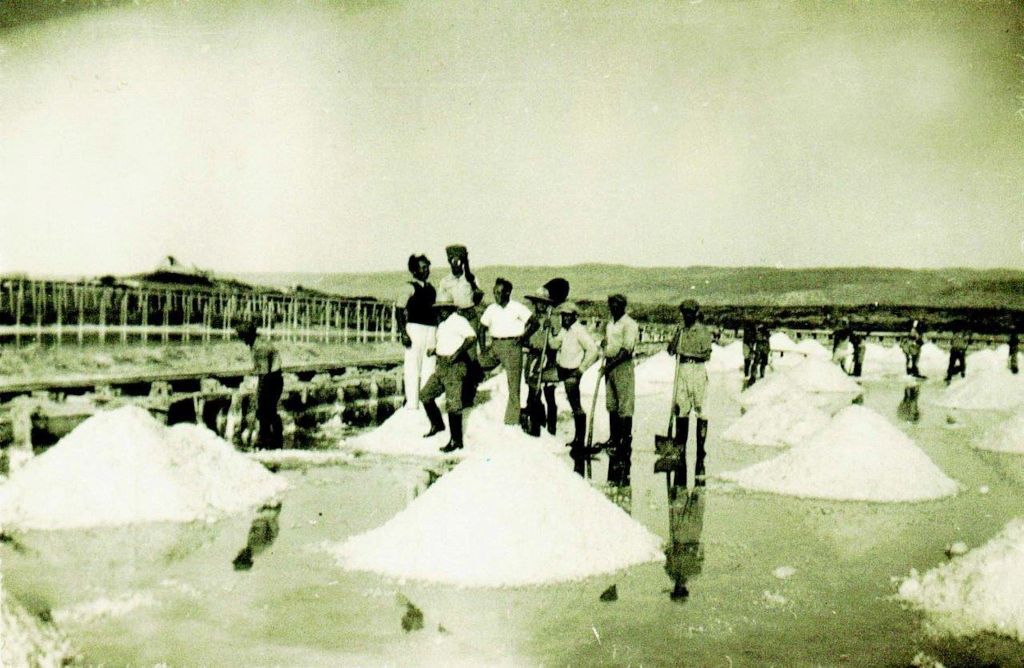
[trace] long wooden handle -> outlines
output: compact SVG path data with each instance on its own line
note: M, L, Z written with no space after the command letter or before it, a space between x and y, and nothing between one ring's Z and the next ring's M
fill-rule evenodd
M600 369L599 367L597 382L596 382L591 405L591 409L588 420L588 424L587 447L590 448L593 442L593 426L596 412L597 398L601 384L602 379L604 379L604 363L602 362Z

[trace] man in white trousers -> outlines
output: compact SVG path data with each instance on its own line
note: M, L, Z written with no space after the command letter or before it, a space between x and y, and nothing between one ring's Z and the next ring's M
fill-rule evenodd
M408 269L413 279L406 284L400 303L405 306L396 310L398 328L405 351L404 356L404 379L405 407L410 410L418 410L420 406L420 389L426 378L431 375L433 364L427 353L435 348L436 342L437 319L434 308L436 300L436 291L429 281L430 263L426 256L413 254L408 259Z

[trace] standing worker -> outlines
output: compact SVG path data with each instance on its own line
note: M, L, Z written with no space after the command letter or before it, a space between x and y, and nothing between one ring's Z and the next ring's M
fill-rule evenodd
M755 358L757 334L756 326L752 321L748 321L743 324L742 339L742 344L744 367L744 378L747 379L747 387L755 381L752 372L755 362Z
M440 280L437 295L438 301L452 302L460 309L472 308L474 304L474 293L479 291L475 278L469 267L468 251L466 247L461 245L446 246L446 254L451 273Z
M954 375L959 374L961 378L965 377L966 365L966 352L969 345L969 333L965 333L965 326L958 324L955 329L950 345L949 360L946 374L945 383L949 385Z
M257 325L254 321L247 321L235 329L239 337L250 349L253 363L253 371L257 379L257 384L255 393L256 417L258 428L255 448L260 449L279 449L283 447L283 429L282 422L277 410L283 390L283 380L281 354L270 340L259 336Z
M408 258L408 269L413 279L407 283L404 295L404 307L396 310L397 325L405 351L404 355L403 376L405 399L405 407L410 410L418 410L420 388L428 374L423 371L428 355L428 351L433 350L436 344L436 315L433 308L436 300L436 291L428 281L430 273L430 263L426 256L413 254Z
M490 338L489 351L497 360L505 371L508 385L508 399L504 419L505 425L519 425L521 408L520 403L520 388L522 376L522 339L533 316L529 309L521 303L511 299L512 283L504 278L498 278L495 282L493 291L495 302L486 308L481 317L481 336L485 332ZM481 343L481 348L488 349L485 339Z
M542 425L552 436L557 432L557 409L555 389L559 380L555 358L557 352L551 344L561 328L560 316L553 311L567 299L570 289L569 282L562 278L554 278L545 283L535 294L526 296L534 305L534 318L528 325L523 337L526 341L527 359L525 374L529 387L527 404L531 417L527 432L538 436Z
M920 372L918 367L923 341L923 337L919 330L919 325L917 320L915 320L908 334L901 343L901 348L904 353L906 360L907 374L916 378L925 378Z
M580 380L584 372L597 360L599 353L597 345L587 330L578 321L578 308L574 302L564 302L556 310L561 320L561 329L556 336L551 339L551 346L557 351L556 361L559 380L564 384L565 392L572 411L574 422L574 438L568 445L571 449L570 454L574 461L574 470L582 476L584 472L584 462L589 453L584 453L587 425L585 412L581 405L580 390Z
M696 451L695 482L699 487L705 484L705 446L708 424L702 411L708 377L705 364L711 357L711 336L703 324L698 321L699 304L691 298L682 302L679 307L683 323L668 346L668 352L677 358L675 385L677 389L673 409L675 420L674 438L679 451L679 463L676 469L672 486L674 496L677 488L686 488L686 447L689 430L689 415L692 410L696 417Z
M866 350L866 340L868 333L851 330L849 339L853 349L853 361L852 376L857 377L862 377L863 366Z
M758 376L759 379L763 379L770 359L771 347L770 339L771 331L767 323L763 323L758 326L757 332L756 351L756 361Z
M606 334L602 345L605 358L604 369L606 380L606 407L608 411L610 436L607 446L610 450L607 481L610 485L625 487L630 485L632 442L632 423L635 399L635 374L633 358L639 337L639 325L626 313L627 301L622 294L612 294L607 300L610 318L606 326Z
M438 301L434 304L440 323L437 328L436 365L434 372L427 381L421 392L421 398L431 426L425 438L444 431L445 427L440 410L436 404L436 399L445 394L451 440L439 450L446 453L463 448L463 414L468 355L476 340L476 333L454 303Z
M1014 374L1018 373L1019 334L1015 325L1008 338L1008 369Z

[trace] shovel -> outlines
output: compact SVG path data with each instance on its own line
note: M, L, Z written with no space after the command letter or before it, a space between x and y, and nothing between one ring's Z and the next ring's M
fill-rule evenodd
M532 397L532 401L528 402L527 411L528 433L532 436L538 437L543 429L546 421L546 414L541 396L543 381L542 377L546 361L549 333L545 327L543 342L536 370L537 378Z
M674 372L669 419L669 423L666 436L655 435L655 451L658 458L654 464L654 473L665 473L667 490L671 496L671 483L670 479L671 473L680 463L679 451L674 441L674 420L676 409L676 397L678 389L679 376L677 367Z
M598 375L592 399L591 408L588 419L588 425L585 449L583 455L586 459L586 478L592 478L591 463L594 454L596 454L593 447L594 431L594 422L598 395L602 380L604 379L604 363L602 362Z

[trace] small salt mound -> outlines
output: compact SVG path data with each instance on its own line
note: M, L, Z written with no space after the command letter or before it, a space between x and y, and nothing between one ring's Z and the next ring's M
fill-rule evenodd
M743 356L742 342L735 341L723 347L716 344L712 344L712 354L706 368L710 372L728 372L742 370L744 361Z
M0 588L0 666L11 668L58 668L68 664L73 657L70 644L66 638L52 625L41 621L8 597L4 591Z
M579 476L571 472L560 459L533 447L495 449L463 461L383 526L351 538L332 550L342 568L377 572L388 576L463 586L491 587L533 585L580 579L663 558L660 538L647 530Z
M841 370L837 365L825 360L812 357L786 371L786 375L798 386L806 392L821 393L843 393L858 394L862 392L861 387Z
M1000 370L1007 367L1008 363L1008 351L1007 346L1003 345L998 349L985 349L976 351L967 355L966 360L966 369L968 374L978 372L982 372Z
M1014 519L1000 533L984 545L920 575L915 570L899 587L898 594L900 598L927 612L935 627L942 632L954 636L974 635L983 632L991 632L1024 641L1024 519Z
M758 446L775 447L794 446L804 442L813 434L827 425L830 419L827 414L807 402L805 397L798 396L778 404L765 404L758 406L733 423L723 434L724 438L731 441Z
M993 369L970 375L966 378L955 380L934 402L942 407L970 410L1011 410L1024 405L1024 375L1014 375L1006 369Z
M949 354L930 341L922 345L920 357L918 363L919 371L926 375L944 375L948 365Z
M671 386L673 382L676 364L672 355L664 350L636 364L636 381L638 394L655 394L659 392L666 386Z
M97 414L85 421L57 444L22 467L0 489L0 523L36 529L76 528L166 521L187 522L245 510L287 489L287 481L268 472L264 467L252 461L204 427L185 424L166 427L141 408L129 406Z
M865 345L863 368L863 374L870 377L891 376L900 376L906 374L906 363L904 353L897 346L885 346L870 342Z
M1024 410L1018 412L1006 421L985 432L974 444L975 448L992 451L1024 454Z
M958 488L957 483L945 475L911 440L879 414L855 404L844 409L808 441L772 459L723 476L747 489L811 498L889 502L930 500L955 494Z
M799 349L796 343L784 332L776 332L770 335L770 348L772 351L776 351L784 353L791 352L797 352Z
M740 393L738 400L741 405L747 408L784 402L795 396L799 396L811 400L802 389L788 376L784 373L778 373L758 381L754 385Z
M831 352L820 343L813 339L802 339L796 346L796 350L809 357L814 357L822 359L831 359Z

